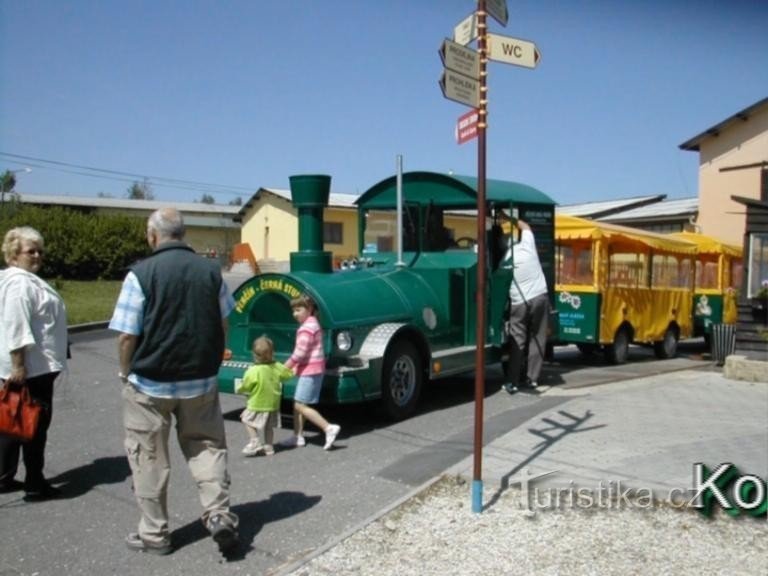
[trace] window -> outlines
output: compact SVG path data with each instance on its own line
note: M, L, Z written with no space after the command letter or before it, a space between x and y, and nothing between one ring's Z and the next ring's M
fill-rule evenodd
M657 288L690 288L691 284L692 260L688 257L672 255L664 255L654 254L652 260L652 287ZM717 287L717 267L715 264L714 275L714 287Z
M343 227L342 223L334 222L324 222L323 237L324 243L331 244L343 244Z
M748 297L756 297L763 286L768 286L768 233L754 233L750 235L749 249L748 290Z
M643 288L647 287L646 255L642 253L614 253L609 255L609 274L608 285L613 286Z
M556 255L556 274L557 278L556 283L561 284L569 284L594 285L592 265L592 249L591 244L577 244L569 245L558 243Z

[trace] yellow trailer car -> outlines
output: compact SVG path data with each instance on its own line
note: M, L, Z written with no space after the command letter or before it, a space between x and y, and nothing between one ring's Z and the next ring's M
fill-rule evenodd
M736 293L741 284L743 271L742 247L726 243L707 235L691 232L671 233L674 238L694 243L697 248L695 276L694 312L694 336L703 336L707 342L710 340L711 326L718 323L732 324L736 322L737 312Z
M695 244L666 235L564 215L557 215L555 228L556 250L556 274L555 297L558 320L557 343L575 343L584 354L602 348L610 361L616 364L626 362L631 342L652 345L658 358L668 358L676 355L678 340L693 335L693 313Z

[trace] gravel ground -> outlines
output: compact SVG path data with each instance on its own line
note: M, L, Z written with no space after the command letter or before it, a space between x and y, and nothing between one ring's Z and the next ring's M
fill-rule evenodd
M291 572L294 576L363 575L541 575L707 575L724 574L765 576L768 572L768 521L742 516L734 519L720 512L707 519L697 511L676 509L663 505L650 507L582 508L541 509L531 513L523 507L520 490L510 488L491 506L479 515L471 511L470 485L460 478L445 477L433 485ZM487 492L483 502L489 502L491 494Z

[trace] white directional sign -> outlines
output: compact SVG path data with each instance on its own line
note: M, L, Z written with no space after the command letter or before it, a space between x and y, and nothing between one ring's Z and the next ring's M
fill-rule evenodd
M445 39L439 51L442 60L445 67L453 71L478 79L480 71L480 60L478 52L470 48L465 47L458 43Z
M492 34L488 34L488 44L489 58L494 61L530 68L535 68L541 56L535 44L529 41Z
M443 74L439 82L441 88L444 96L448 99L476 108L479 106L480 94L480 90L479 81L468 76L446 69Z
M508 12L506 0L486 0L486 10L497 22L503 26L506 26L508 21Z
M458 24L454 29L453 41L457 43L465 46L467 45L478 37L477 22L477 16L476 12L473 12Z

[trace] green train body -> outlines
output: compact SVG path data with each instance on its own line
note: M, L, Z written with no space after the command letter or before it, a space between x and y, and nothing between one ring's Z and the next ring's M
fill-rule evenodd
M318 304L318 318L323 329L327 362L320 402L345 404L379 399L387 414L394 419L404 418L414 410L424 382L473 370L475 365L477 317L477 254L471 246L450 248L434 240L443 233L442 216L445 211L474 209L477 201L474 179L413 171L402 176L405 229L403 245L410 250L402 253L364 251L365 222L368 211L396 211L397 201L395 176L379 183L358 198L361 258L352 270L331 271L331 254L322 250L322 214L330 188L329 176L298 176L290 178L293 201L299 213L299 251L291 254L291 272L258 274L244 283L233 293L237 304L229 319L228 346L233 355L222 364L219 375L220 390L232 393L235 382L250 364L252 340L265 334L274 341L277 360L285 361L293 350L297 325L291 314L290 299L307 292ZM500 234L502 217L514 210L534 228L545 273L553 287L554 243L554 202L538 190L511 182L487 181L488 209L495 222L487 233L488 249L485 362L499 362L504 355L505 341L503 313L512 276L512 261L504 261ZM284 398L292 398L296 379L284 385Z

